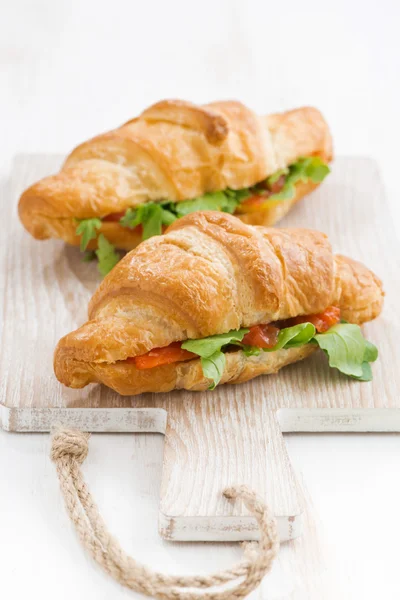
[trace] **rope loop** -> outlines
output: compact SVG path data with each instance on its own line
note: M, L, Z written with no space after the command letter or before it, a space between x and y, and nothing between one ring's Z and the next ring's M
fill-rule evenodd
M260 529L260 540L258 544L253 543L246 545L243 560L232 568L209 575L189 576L173 576L160 573L138 562L125 553L117 540L111 535L83 478L80 467L88 455L88 446L89 434L77 430L61 428L53 434L51 450L51 459L55 463L66 508L80 540L85 548L102 569L122 585L137 592L162 600L239 600L245 597L259 585L265 574L269 572L279 549L279 544L276 523L268 508L260 497L245 485L236 486L225 489L223 493L226 498L235 501L241 499L257 521Z

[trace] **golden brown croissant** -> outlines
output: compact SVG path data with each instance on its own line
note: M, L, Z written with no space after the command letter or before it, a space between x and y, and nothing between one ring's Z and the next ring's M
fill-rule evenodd
M247 198L235 207L215 207L230 212L235 211L243 221L249 224L272 225L286 214L292 205L318 185L323 175L299 177L298 169L294 174L286 169L301 157L328 162L332 159L332 142L328 127L320 112L314 108L302 108L284 113L260 117L239 102L227 101L200 106L177 100L161 101L144 111L141 115L115 130L99 136L77 147L68 157L61 171L34 184L22 194L19 204L19 216L25 228L37 239L60 238L71 244L79 245L80 239L76 234L77 220L101 218L97 234L103 233L111 243L121 249L133 249L142 239L142 228L122 226L119 221L126 211L148 202L167 200L176 203L221 190L247 190ZM290 176L297 180L284 199L276 199ZM97 240L93 238L88 247L96 248ZM274 181L265 179L277 173Z
M80 388L92 382L102 382L122 394L127 395L176 389L205 390L211 382L203 373L200 358L144 369L137 368L134 357L141 357L155 348L174 347L174 343L206 337L255 326L323 312L330 304L339 308L342 318L357 324L373 319L380 313L383 300L382 286L378 278L363 265L343 256L333 255L327 237L319 232L300 229L271 229L246 225L233 216L217 212L202 212L189 215L175 222L163 236L153 237L125 256L100 285L89 305L89 322L61 339L56 349L54 362L56 377L67 386ZM317 347L311 343L301 347L285 349L248 356L238 347L229 347L221 382L240 383L261 374L271 373L310 354Z

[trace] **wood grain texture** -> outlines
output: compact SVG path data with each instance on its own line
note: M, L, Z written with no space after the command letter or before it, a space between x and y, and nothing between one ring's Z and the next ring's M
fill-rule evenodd
M193 398L188 393L187 397L174 402L168 409L168 423L166 431L160 507L160 533L167 539L191 540L195 534L196 539L207 540L223 539L233 541L244 539L258 539L256 520L247 517L240 505L233 505L222 497L221 490L231 485L244 483L255 489L268 500L278 519L279 533L282 540L292 539L300 534L302 509L297 497L295 482L276 414L263 403L259 403L253 399L243 402L240 397L214 398L210 394L199 403L193 402Z
M222 498L221 490L230 483L247 483L259 491L273 507L278 517L281 539L289 539L300 533L302 511L281 431L400 431L399 377L394 360L400 329L395 303L399 290L398 273L400 256L375 162L365 159L339 159L334 164L333 173L322 188L293 210L281 225L314 227L328 233L336 251L362 260L383 279L387 295L383 315L365 328L368 337L378 345L381 357L373 367L375 381L362 384L352 381L329 369L321 353L281 371L278 375L261 377L239 386L223 386L213 393L173 392L162 396L149 394L131 398L121 397L107 388L94 386L78 391L61 387L52 373L52 353L58 338L85 321L88 301L99 281L95 264L81 262L79 251L56 241L36 242L24 232L16 217L16 201L22 189L40 177L57 170L61 158L47 156L18 158L4 204L9 212L3 222L4 299L2 352L0 359L0 417L3 428L12 431L47 431L58 422L93 431L156 431L166 434L160 508L160 532L169 539L223 540L254 539L257 535L255 524L240 507L234 507Z

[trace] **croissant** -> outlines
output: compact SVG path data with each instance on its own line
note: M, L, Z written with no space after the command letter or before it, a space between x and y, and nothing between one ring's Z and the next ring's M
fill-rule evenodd
M167 100L153 105L140 115L117 129L99 136L79 146L68 156L61 171L34 184L23 193L19 202L19 217L24 226L36 239L59 238L78 246L82 241L76 231L78 221L98 218L97 231L83 247L97 248L97 235L103 234L109 242L121 249L132 250L142 239L144 226L135 219L137 208L143 204L169 202L167 223L187 212L194 210L198 205L179 205L183 201L201 198L207 209L234 212L247 224L272 225L285 215L294 203L315 188L329 170L323 164L332 160L332 143L328 125L316 108L302 108L279 114L259 116L239 102L228 101L199 106L183 101ZM133 217L122 225L120 221L128 212ZM222 195L209 197L213 193L222 191ZM309 161L316 161L314 171ZM164 221L158 227L160 232Z
M189 360L142 369L137 366L138 357L157 355L154 349L172 348L175 354L182 341L192 341L246 328L252 329L261 324L280 323L304 315L316 315L330 306L336 307L346 321L357 324L373 319L380 313L383 300L382 284L378 278L362 264L340 255L333 255L327 236L320 232L302 229L274 229L247 225L231 215L217 212L198 212L184 217L170 226L165 235L153 237L125 256L100 285L89 303L89 321L60 340L55 351L54 363L55 373L60 382L70 387L79 388L93 382L102 382L125 396L147 392L166 392L174 389L205 390L211 383L202 370L202 359L192 355ZM220 383L240 383L262 374L274 373L284 366L304 358L315 350L316 344L310 344L248 356L240 346L228 346Z

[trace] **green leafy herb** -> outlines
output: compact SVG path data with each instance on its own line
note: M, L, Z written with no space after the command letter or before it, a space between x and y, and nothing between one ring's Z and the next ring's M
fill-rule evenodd
M247 357L252 356L257 356L261 353L262 349L258 347L254 346L250 346L241 344L235 344L240 346L242 351Z
M369 363L377 360L378 350L374 345L365 339L359 326L353 324L341 323L332 327L326 332L317 335L314 325L310 323L303 323L289 328L282 329L279 334L277 343L272 349L264 349L265 352L272 352L282 349L297 348L309 343L317 343L328 356L330 366L336 368L343 373L361 381L371 381L372 373Z
M309 180L315 183L320 183L329 174L330 170L329 166L324 163L320 157L302 157L295 163L289 166L288 170L284 173L280 170L278 178L276 173L267 179L267 183L271 184L276 182L282 174L286 175L285 183L281 191L272 195L268 199L269 201L284 200L293 198L295 194L295 184L300 181L305 182Z
M306 181L310 179L315 182L321 182L329 172L329 167L318 157L306 157L300 159L289 167L279 170L264 181L254 186L237 190L228 189L221 191L207 193L197 198L179 202L164 201L147 203L140 205L136 208L129 208L120 221L121 225L133 229L139 225L143 226L143 240L153 236L161 234L163 225L169 225L177 219L193 212L209 210L220 211L233 214L241 203L252 195L265 193L265 183L267 188L277 182L281 176L285 176L285 183L281 191L266 198L266 203L272 200L277 201L293 198L295 191L295 185L298 180Z
M128 209L120 221L120 224L126 227L133 229L139 225L142 225L143 229L143 239L147 239L155 235L160 235L162 232L162 225L169 225L176 220L177 216L163 206L170 205L170 203L161 203L151 202L149 203L143 204L134 209Z
M329 361L329 365L336 368L343 373L351 377L364 381L369 381L373 378L369 363L375 361L378 355L378 351L376 347L365 339L358 325L341 323L330 328L327 332L315 335L314 339L320 347L327 354Z
M233 190L228 188L225 192L225 193L238 203L240 203L251 196L253 194L250 190L250 188L246 188L237 190Z
M239 190L238 193L233 190L225 190L212 193L208 193L198 198L176 203L175 208L176 214L180 217L196 211L203 211L208 210L221 211L233 214L242 200L251 194L246 190Z
M248 329L243 329L196 340L186 340L181 347L200 356L204 375L213 382L209 389L214 389L221 379L226 363L224 351L228 345L238 345L246 356L257 356L262 352L273 352L283 349L298 348L310 343L318 344L321 349L327 354L330 366L336 368L343 373L360 381L369 381L373 378L370 363L377 359L378 351L374 345L365 339L358 325L341 323L330 328L326 333L317 334L313 324L308 322L283 329L279 332L277 344L272 348L262 349L258 347L248 346L241 343Z
M377 360L378 356L378 350L376 346L367 340L365 340L365 344L364 361L369 363L370 362L374 362Z
M210 390L213 390L220 381L225 368L226 362L226 358L224 353L219 350L217 350L214 354L209 357L201 357L201 364L204 376L212 381L211 385L209 387Z
M315 183L321 183L330 172L329 166L323 162L321 158L317 157L309 157L303 159L303 163L306 177L310 179Z
M361 366L362 372L363 373L359 376L352 375L351 377L358 380L359 381L365 381L367 382L372 380L373 378L371 367L369 363L370 362L363 362Z
M227 333L215 335L200 339L187 340L180 346L184 349L197 354L202 357L209 357L226 345L242 340L245 334L249 333L249 329L242 329L238 330L233 330Z
M318 157L302 157L295 163L289 167L289 173L286 180L292 183L299 181L307 182L310 178L315 183L320 183L329 174L330 170L328 166Z
M275 350L294 348L300 347L310 342L314 336L316 331L314 325L310 323L302 323L291 327L283 329L279 332L277 344L271 349L267 349L267 351L277 351Z
M263 348L263 349L253 346L247 346L237 343L237 345L240 345L242 350L246 356L259 355L261 351L268 352L273 352L282 349L297 348L311 342L316 332L314 325L310 323L302 323L291 327L280 330L278 336L278 340L274 347L270 348Z
M168 226L178 218L196 211L213 210L221 211L233 214L241 202L253 194L263 192L264 186L256 186L237 190L229 189L206 194L194 199L175 203L167 201L161 202L151 202L141 205L134 209L130 207L120 221L121 225L133 229L139 225L143 226L143 239L147 239L155 235L161 235L163 226ZM289 199L295 195L295 184L299 181L306 181L310 179L316 183L322 181L330 171L328 166L318 157L305 157L300 159L288 168L281 169L266 179L267 187L277 182L280 177L285 176L285 183L281 191L268 197L265 202ZM90 241L97 238L98 231L101 227L101 219L97 218L79 220L76 230L76 234L81 237L80 246L82 251L86 250ZM102 258L98 269L103 273L109 271L115 263L117 254L111 244L106 248L103 236L102 249L97 250ZM93 254L87 256L84 260L93 260Z
M269 187L278 181L280 177L285 176L285 184L280 191L266 198L265 202L291 199L295 193L295 184L299 181L306 181L310 179L316 183L322 181L330 171L329 167L318 157L303 157L287 168L279 170L264 181L250 188L235 190L229 189L205 194L197 198L180 202L163 201L159 202L150 202L140 205L136 208L129 208L120 221L121 225L133 229L142 224L144 240L162 233L163 226L167 226L171 224L177 219L192 212L210 210L221 211L233 214L241 203L249 197L256 194L262 194L265 190L265 183ZM97 238L98 231L101 227L101 219L96 218L78 220L76 234L81 237L80 246L82 251L86 250L90 241Z
M135 228L139 223L139 219L137 219L137 210L136 210L132 208L128 208L126 211L124 216L120 219L119 223L123 226L129 228ZM137 225L136 223L137 220Z
M229 344L241 341L246 333L248 333L249 329L239 329L241 330L232 331L228 333L216 335L201 339L187 340L180 346L184 349L194 353L201 357L201 363L205 377L213 381L208 389L214 389L221 379L226 363L226 358L222 351L223 347Z
M98 248L96 251L96 255L98 259L98 269L100 273L104 276L108 274L112 269L120 260L120 255L116 251L114 246L107 240L103 234L100 234L98 238Z
M78 224L76 230L76 235L81 237L80 243L80 247L81 251L85 251L90 241L97 238L97 231L101 226L101 220L98 218L92 218L86 219L78 220Z

